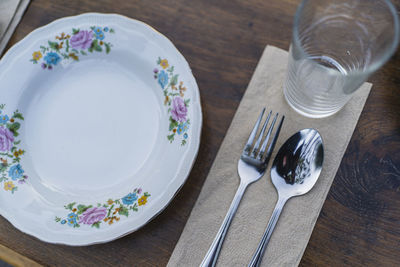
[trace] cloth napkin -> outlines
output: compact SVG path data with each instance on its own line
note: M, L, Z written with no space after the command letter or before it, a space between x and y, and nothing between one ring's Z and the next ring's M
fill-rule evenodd
M362 85L345 107L335 115L322 119L312 119L301 116L291 109L284 99L282 87L285 78L288 58L288 52L275 47L267 46L259 62L223 142L196 203L167 266L199 266L214 238L224 218L238 186L237 162L254 123L263 107L285 115L286 117L268 169L262 178L248 187L228 232L217 263L218 266L247 266L264 232L277 200L277 193L270 179L270 167L275 156L281 145L293 134L302 128L315 128L321 133L324 143L324 163L322 172L315 186L308 194L290 199L286 204L265 253L262 266L297 266L304 252L321 209L369 93L372 85L368 83Z
M2 54L7 44L13 33L30 1L31 0L0 0L0 55Z

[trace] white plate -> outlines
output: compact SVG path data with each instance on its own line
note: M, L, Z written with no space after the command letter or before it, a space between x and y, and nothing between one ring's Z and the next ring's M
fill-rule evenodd
M145 224L167 206L187 178L198 151L202 121L199 90L187 62L168 39L144 23L118 15L90 13L58 20L34 31L8 51L0 63L0 158L0 213L16 227L22 231L47 242L74 245L84 245L109 241L134 231Z

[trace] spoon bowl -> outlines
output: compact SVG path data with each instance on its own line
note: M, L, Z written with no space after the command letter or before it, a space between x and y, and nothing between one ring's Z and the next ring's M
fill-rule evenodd
M265 249L270 239L283 207L288 199L295 196L303 195L310 191L317 181L322 169L324 153L322 137L316 129L303 129L292 136L281 146L274 160L271 170L271 179L278 193L278 201L261 240L255 253L248 267L256 267L260 266Z
M280 198L285 198L289 199L290 197L302 195L310 191L317 181L322 169L324 151L322 138L318 131L314 129L303 129L290 137L282 146L275 157L271 170L271 179L278 192Z

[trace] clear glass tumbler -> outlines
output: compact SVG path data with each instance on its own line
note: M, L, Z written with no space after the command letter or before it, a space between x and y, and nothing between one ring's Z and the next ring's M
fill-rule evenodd
M399 41L399 21L396 10L389 0L303 0L295 14L292 43L290 47L287 77L284 86L284 94L287 101L296 111L305 116L317 118L329 116L340 110L351 97L353 93L365 82L369 75L382 66L395 51Z

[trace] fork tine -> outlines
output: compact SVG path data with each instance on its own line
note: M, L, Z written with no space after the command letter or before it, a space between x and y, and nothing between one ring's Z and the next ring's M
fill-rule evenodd
M262 119L263 115L265 111L265 109L264 107L260 114L252 131L247 142L243 151L243 155L244 154L248 155L250 151L257 132Z
M271 157L273 150L276 144L277 140L279 136L282 125L285 118L285 116L282 116L281 120L276 131L272 141L269 147L268 148L265 159L266 162L268 162L270 157Z
M275 124L278 116L278 114L277 112L269 128L266 136L263 143L257 158L260 159L262 158L265 152L269 139Z
M252 152L252 156L255 157L257 156L257 153L259 149L260 144L264 135L266 128L272 113L272 110L271 110L268 115L266 120L264 124L257 140L253 148Z

